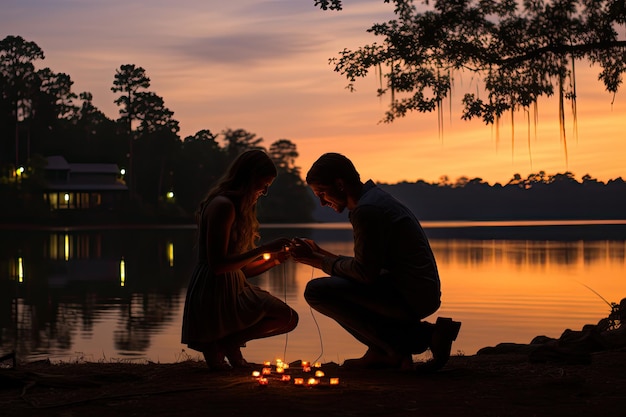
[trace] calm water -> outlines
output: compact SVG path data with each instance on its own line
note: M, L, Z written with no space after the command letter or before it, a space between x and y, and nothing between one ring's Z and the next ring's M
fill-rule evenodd
M180 343L180 327L186 287L194 261L195 230L190 227L128 230L94 230L0 231L0 355L16 349L21 360L49 359L53 361L150 361L170 363L200 356ZM626 221L585 224L578 222L546 223L424 223L437 259L442 280L443 305L434 316L449 316L464 323L452 350L469 355L481 348L503 342L527 343L536 335L559 336L565 328L579 329L608 315L610 308L603 299L616 303L626 296ZM251 280L284 300L300 313L299 327L288 335L250 342L243 352L248 361L260 362L279 357L289 361L298 359L342 362L345 358L361 356L365 349L334 322L308 308L302 293L307 281L322 274L306 265L289 262ZM351 255L351 230L344 225L300 225L286 228L268 226L261 232L267 240L276 236L310 236L332 252Z

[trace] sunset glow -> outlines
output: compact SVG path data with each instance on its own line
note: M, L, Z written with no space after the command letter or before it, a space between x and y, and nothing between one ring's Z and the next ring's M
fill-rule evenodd
M376 98L377 74L356 82L356 93L346 90L347 82L327 62L345 48L354 49L378 40L366 31L373 23L393 19L393 6L380 0L356 0L345 3L343 12L324 12L315 7L313 0L265 2L246 0L234 2L207 2L184 0L175 3L110 1L104 2L65 2L54 0L43 2L7 0L0 18L3 36L16 35L40 45L47 59L35 63L38 68L49 67L54 71L69 74L74 82L74 93L92 92L95 105L110 118L117 118L116 95L110 91L116 69L125 63L143 67L151 81L150 90L161 96L180 123L181 139L205 128L216 134L226 129L244 129L263 138L266 147L278 139L288 139L295 143L300 154L297 163L305 172L322 152L342 152L352 159L363 177L389 183L422 179L433 183L446 174L452 181L461 176L505 183L517 172L523 177L542 170L551 175L571 170L579 180L585 173L602 181L625 176L626 95L623 91L612 97L597 79L599 69L577 63L577 131L570 111L566 112L566 147L559 137L556 97L539 102L539 125L529 127L524 113L516 113L513 125L509 114L496 129L479 121L462 121L458 104L465 91L475 91L481 82L470 74L456 74L452 108L445 108L443 132L438 130L436 114L412 114L391 124L380 124L390 98Z

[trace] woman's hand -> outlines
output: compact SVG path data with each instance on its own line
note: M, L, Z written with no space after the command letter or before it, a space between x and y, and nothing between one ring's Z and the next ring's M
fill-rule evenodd
M266 243L261 246L263 252L269 253L273 253L284 252L286 248L292 244L291 240L287 238L279 238Z

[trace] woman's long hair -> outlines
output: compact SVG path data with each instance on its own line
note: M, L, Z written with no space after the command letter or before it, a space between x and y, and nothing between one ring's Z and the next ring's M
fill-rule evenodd
M276 177L277 173L276 167L268 155L262 150L255 149L243 152L233 161L226 172L200 203L195 213L198 224L202 221L202 213L207 204L216 196L221 195L231 198L236 210L236 218L231 232L229 249L238 253L254 248L259 237L259 224L256 214L256 197L254 187L256 179L271 177Z

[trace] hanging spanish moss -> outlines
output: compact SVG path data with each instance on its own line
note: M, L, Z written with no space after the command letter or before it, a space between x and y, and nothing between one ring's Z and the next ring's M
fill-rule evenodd
M570 86L572 91L571 100L571 108L573 120L573 135L575 139L576 143L578 143L578 137L577 114L577 98L576 87L575 64L575 59L573 55L571 58L571 67Z
M567 142L565 128L565 123L564 100L564 79L563 75L559 75L559 125L560 137L562 144L563 142L565 160L566 166L566 170L568 167L568 161Z
M531 140L531 118L530 111L527 106L526 108L525 106L524 111L526 116L527 124L527 143L529 159L530 167L532 173L533 162L532 164L532 161ZM535 125L535 136L536 134L536 123ZM535 104L536 106L536 101Z

